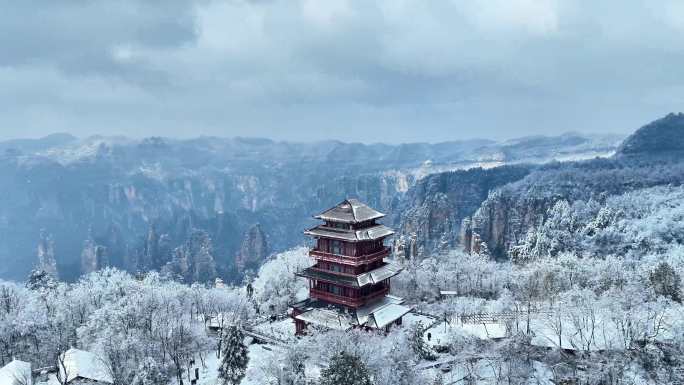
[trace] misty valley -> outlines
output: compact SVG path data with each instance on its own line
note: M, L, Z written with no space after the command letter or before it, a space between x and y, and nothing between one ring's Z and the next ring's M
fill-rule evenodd
M265 139L201 137L196 139L50 136L39 139L0 142L0 353L0 384L145 384L364 384L680 384L684 375L684 345L681 277L684 272L684 114L671 114L643 126L628 136L565 134L561 136L536 136L504 141L474 140L428 144L368 144L336 142L279 142Z

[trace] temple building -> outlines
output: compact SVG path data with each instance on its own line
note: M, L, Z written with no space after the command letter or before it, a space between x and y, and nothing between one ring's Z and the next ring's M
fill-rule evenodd
M315 245L310 251L310 255L315 261L314 266L295 273L309 280L309 298L293 305L291 315L294 319L297 334L304 334L308 325L315 325L330 329L346 330L352 328L389 329L392 324L401 324L402 317L412 309L401 305L404 299L390 295L390 279L402 270L399 266L385 262L384 258L390 254L390 248L384 245L384 240L395 233L389 228L376 222L383 214L354 199L348 199L314 217L325 222L304 232L315 239Z

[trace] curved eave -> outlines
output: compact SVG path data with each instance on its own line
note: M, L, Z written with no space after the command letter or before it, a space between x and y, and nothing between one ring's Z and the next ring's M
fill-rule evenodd
M345 230L329 228L324 226L318 226L304 231L304 234L310 236L324 238L339 240L350 242L356 242L383 239L396 233L388 227L383 225L377 225L366 229L356 230Z
M314 215L313 218L325 221L337 222L341 223L350 224L356 224L384 218L387 214L379 213L376 215L365 218L362 220L351 219L333 215L327 215L323 213L322 214Z
M385 216L385 214L379 212L356 199L352 198L348 198L335 206L313 217L322 220L337 222L356 224L374 220Z
M380 283L385 280L393 277L399 274L403 269L402 267L394 264L386 264L368 272L363 273L356 276L346 276L327 272L312 268L307 268L294 274L304 278L318 280L353 288L357 288Z

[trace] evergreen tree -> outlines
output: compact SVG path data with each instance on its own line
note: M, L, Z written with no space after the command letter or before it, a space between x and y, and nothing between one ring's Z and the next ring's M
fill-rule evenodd
M43 270L32 270L26 282L26 287L31 290L42 291L52 290L57 287L57 282L53 276L47 272Z
M354 355L342 352L332 357L329 367L321 371L321 385L371 385L370 375L366 366L360 358Z
M239 385L246 373L247 364L249 360L247 348L243 341L245 336L237 326L230 326L225 334L223 343L224 349L222 361L219 370L219 377L224 385Z
M669 298L677 302L681 302L680 290L681 282L681 278L674 269L666 262L661 262L652 273L651 271L649 278L656 294Z
M412 326L409 337L409 343L416 355L422 359L429 360L434 360L437 358L430 347L425 343L424 337L425 329L420 321Z

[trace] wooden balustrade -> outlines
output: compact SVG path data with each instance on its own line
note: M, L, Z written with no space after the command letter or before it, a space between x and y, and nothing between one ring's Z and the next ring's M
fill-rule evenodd
M362 297L355 298L339 295L326 291L314 288L310 288L310 297L320 299L325 301L339 304L351 307L359 307L365 304L370 300L387 295L390 290L389 286L378 291Z
M330 253L314 249L310 250L310 256L318 260L356 266L370 263L377 260L382 259L389 255L390 251L390 247L384 247L382 250L369 254L356 257Z

